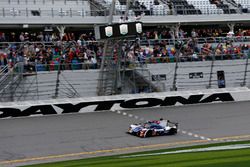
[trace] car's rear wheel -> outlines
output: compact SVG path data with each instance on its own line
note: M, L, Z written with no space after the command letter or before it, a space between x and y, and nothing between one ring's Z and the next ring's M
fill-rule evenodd
M170 128L169 135L171 135L177 134L177 129L173 128L171 130Z

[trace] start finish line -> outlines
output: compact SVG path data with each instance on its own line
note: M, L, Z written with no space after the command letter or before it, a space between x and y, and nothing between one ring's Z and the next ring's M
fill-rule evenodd
M123 95L107 96L103 96L88 98L67 99L49 100L51 101L20 102L0 103L0 118L28 117L29 116L41 116L61 114L74 113L83 113L115 109L115 110L143 108L155 107L168 106L172 106L194 104L217 103L223 102L246 101L250 101L250 90L247 88L230 88L232 89L207 90L199 91L171 92L157 93L143 94Z

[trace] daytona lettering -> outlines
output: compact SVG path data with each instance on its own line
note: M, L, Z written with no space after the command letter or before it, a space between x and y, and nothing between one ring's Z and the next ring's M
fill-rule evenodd
M39 105L35 106L31 106L23 110L16 108L0 108L0 118L17 117L22 117L34 115L46 115L59 114L54 107L58 107L62 110L61 114L69 113L75 113L80 112L80 110L86 107L91 106L96 106L94 111L111 110L115 104L120 104L119 106L124 109L139 108L143 108L161 106L173 106L179 103L183 105L192 104L206 103L210 103L218 101L224 102L229 101L234 101L234 99L230 93L215 93L203 99L204 94L192 95L187 98L181 96L165 97L165 99L151 98L145 98L125 100L115 100L103 101L87 102L83 102L75 104L68 103L62 104Z

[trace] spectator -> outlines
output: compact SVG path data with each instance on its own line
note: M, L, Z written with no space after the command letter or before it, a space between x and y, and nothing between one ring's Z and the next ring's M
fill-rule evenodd
M71 32L67 32L64 34L62 43L59 39L58 33L41 32L37 33L21 32L20 34L10 33L6 35L3 31L0 35L0 40L17 41L29 41L33 43L28 43L23 46L17 43L13 43L10 45L1 44L1 46L9 50L5 59L2 58L1 64L5 64L3 62L4 59L11 66L18 62L24 62L27 70L30 70L30 65L36 63L45 65L55 63L60 63L65 64L61 69L71 69L71 63L86 63L82 67L86 69L93 68L97 68L101 61L103 53L103 44L98 43L95 39L93 32L87 32L77 35ZM149 60L160 60L175 59L176 48L173 48L171 39L183 39L184 44L180 51L180 56L182 61L197 60L195 61L201 60L201 56L205 60L209 60L213 54L217 55L217 58L229 59L240 58L246 58L249 52L249 45L247 44L234 45L231 41L226 41L226 37L220 39L221 43L215 47L213 43L219 41L214 37L222 37L225 32L221 29L210 29L206 28L194 29L191 32L180 29L178 34L175 34L171 31L165 28L158 28L151 31L146 31L142 34L141 39L134 43L128 52L127 59L131 62L139 61L141 63L147 62ZM243 36L250 35L250 30L239 29L235 31L236 36L240 39L244 40ZM53 41L57 42L55 46L48 46L39 43ZM196 38L205 37L206 38L203 44ZM71 40L76 41L69 44ZM114 57L115 62L118 57ZM63 48L62 46L67 46L67 48ZM117 53L116 45L114 47Z
M42 32L41 31L37 37L37 41L42 41L40 42L44 41L44 36Z
M140 6L141 10L144 11L147 9L147 8L144 3L143 1L142 4Z
M158 0L154 0L154 5L159 5L160 4Z
M0 42L5 42L6 41L5 34L4 32L0 32Z
M5 53L0 53L0 69L1 69L8 64L7 59L7 54Z
M24 42L25 38L24 40L24 33L22 31L19 37L20 42Z
M25 32L24 37L24 41L29 41L29 33L27 32Z
M150 15L154 15L153 10L153 6L154 8L153 4L152 0L151 2L150 0Z

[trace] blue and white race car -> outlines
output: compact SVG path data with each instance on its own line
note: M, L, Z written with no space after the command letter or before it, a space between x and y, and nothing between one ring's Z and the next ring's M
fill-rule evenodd
M128 130L128 133L142 138L154 136L172 135L174 135L177 133L178 129L178 123L174 122L170 122L169 120L165 120L161 119L159 120L147 121L146 123L140 124L142 123L136 124L131 124Z

